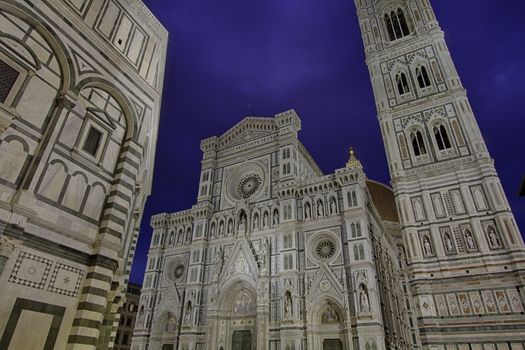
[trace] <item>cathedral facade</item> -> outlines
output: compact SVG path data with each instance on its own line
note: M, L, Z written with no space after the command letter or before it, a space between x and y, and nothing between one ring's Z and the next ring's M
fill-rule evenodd
M143 207L150 193L159 116L167 41L167 32L140 0L52 0L34 1L0 0L0 349L106 349L111 346L118 323L118 312L124 301L124 293L133 258Z
M153 232L132 349L235 350L351 350L413 349L438 350L523 350L525 342L524 289L525 251L522 239L449 52L429 0L355 0L392 182L392 189L368 179L352 150L347 165L325 176L297 138L302 123L293 110L268 118L247 118L222 135L201 141L202 167L196 204L184 212L158 214L150 220Z
M347 349L358 347L384 350L386 341L401 348L409 348L413 339L418 339L414 313L404 267L398 258L402 242L393 191L385 186L367 179L352 150L348 164L332 174L324 175L297 137L302 122L293 110L269 118L246 118L223 135L202 141L203 164L197 204L189 210L177 213L156 215L151 220L153 234L132 349L175 349L178 343L180 349Z

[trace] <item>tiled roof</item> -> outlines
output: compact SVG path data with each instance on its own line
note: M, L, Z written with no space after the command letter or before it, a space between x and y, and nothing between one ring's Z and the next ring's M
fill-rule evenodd
M367 180L367 186L369 190L374 205L378 211L380 215L383 220L388 221L399 222L397 208L393 191L389 187L385 185L371 180Z

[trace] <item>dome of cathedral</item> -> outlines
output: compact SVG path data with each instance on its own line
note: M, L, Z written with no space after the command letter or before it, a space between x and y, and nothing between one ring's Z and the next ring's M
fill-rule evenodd
M367 179L366 183L372 199L374 205L378 211L382 219L386 221L399 222L399 219L394 195L393 190L389 187L381 183Z

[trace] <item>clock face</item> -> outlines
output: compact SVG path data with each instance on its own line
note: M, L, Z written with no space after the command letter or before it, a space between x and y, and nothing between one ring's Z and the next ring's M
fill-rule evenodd
M326 291L330 290L331 285L329 281L325 279L320 282L320 288L321 290L326 292Z

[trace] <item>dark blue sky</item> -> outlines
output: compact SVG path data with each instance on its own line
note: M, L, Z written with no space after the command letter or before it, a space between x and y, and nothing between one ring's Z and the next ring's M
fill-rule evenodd
M389 176L353 0L271 0L257 1L235 0L143 0L169 31L170 35L152 195L146 204L131 281L141 284L151 235L149 220L153 214L188 209L195 203L199 178L201 154L199 147L201 139L223 133L247 115L268 116L294 108L302 119L303 127L299 137L326 174L346 165L348 146L354 146L369 177L387 183ZM525 173L524 112L522 105L525 99L525 0L432 0L433 5L490 151L520 228L525 229L525 198L517 198L516 194L522 177Z

